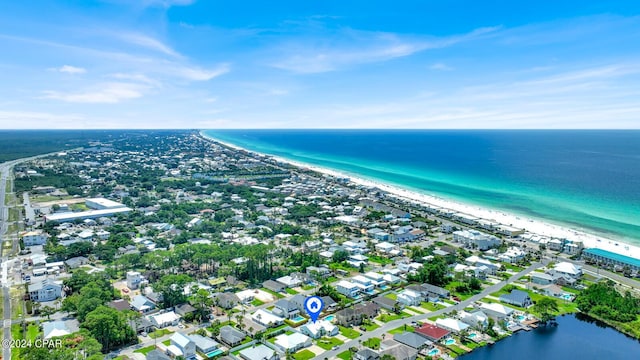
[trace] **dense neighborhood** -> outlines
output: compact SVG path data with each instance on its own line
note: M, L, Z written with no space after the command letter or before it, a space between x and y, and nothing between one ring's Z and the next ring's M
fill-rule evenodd
M193 131L116 137L15 165L7 197L15 206L10 209L9 242L2 243L4 256L11 254L2 267L3 286L9 287L10 317L5 313L5 329L15 339L63 339L63 348L11 348L12 359L230 359L239 360L337 358L348 360L454 358L518 332L553 324L555 316L580 310L621 325L637 321L638 299L630 295L640 266L637 262L593 249L584 249L581 243L533 235L521 229L422 204L338 178L295 167L266 156L230 148L203 138ZM304 307L305 299L313 294L321 297L325 307L318 321L311 321ZM621 305L614 311L588 297L604 295ZM601 280L609 271L618 272L627 285ZM634 326L625 331L637 337Z

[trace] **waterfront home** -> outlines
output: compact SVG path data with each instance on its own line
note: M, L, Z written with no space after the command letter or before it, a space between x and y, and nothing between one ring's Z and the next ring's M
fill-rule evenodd
M248 347L240 351L239 355L240 355L241 359L246 360L278 360L279 357L276 352L272 349L262 344L252 347Z
M234 347L238 345L243 341L245 337L244 333L228 325L226 325L220 328L219 337L220 341L231 347Z
M301 313L297 304L290 300L284 299L280 299L275 303L274 308L270 311L274 314L280 317L288 319L292 319L298 316Z
M290 334L282 334L277 336L275 340L274 344L284 352L287 353L293 353L303 348L308 347L312 345L312 339L306 335L296 332Z
M398 342L402 344L406 345L412 348L419 350L431 347L434 343L428 339L413 332L402 332L404 333L394 335L393 339Z
M168 312L156 314L148 316L149 319L154 326L159 329L164 328L170 326L174 326L178 325L180 318L176 313L172 311L168 311Z
M475 327L481 329L485 329L488 325L488 321L489 317L481 310L478 310L471 313L465 311L461 311L458 315L461 321L471 326L471 327Z
M181 333L177 332L170 337L170 344L167 348L167 351L174 357L178 357L180 356L187 360L196 360L196 348L195 343L187 336Z
M416 291L409 289L404 289L402 292L398 293L397 297L397 301L408 306L418 306L421 304L422 300L422 295L417 291Z
M426 323L419 327L415 329L415 333L426 338L427 339L433 342L437 342L446 337L449 336L450 332L449 330L433 324Z
M252 314L251 319L257 323L263 325L267 327L275 327L284 324L284 318L283 318L263 309L260 309Z
M480 308L485 314L496 321L501 321L505 319L511 315L515 311L516 310L512 308L501 304L495 303L481 303Z
M380 360L380 355L376 352L368 348L366 348L359 350L354 356L356 360Z
M445 318L443 319L437 319L436 321L436 325L440 327L448 330L454 333L458 333L467 329L471 326L459 320L451 318Z
M330 322L326 320L319 320L315 322L310 321L303 325L300 329L300 331L314 339L318 339L324 336L333 336L338 335L339 331L338 327L334 325Z
M529 307L529 306L533 305L532 299L530 298L529 294L525 291L514 289L508 294L504 294L499 297L499 301L520 307L525 308Z
M338 292L348 297L353 298L357 298L359 295L360 291L360 287L356 284L345 280L341 280L335 285Z

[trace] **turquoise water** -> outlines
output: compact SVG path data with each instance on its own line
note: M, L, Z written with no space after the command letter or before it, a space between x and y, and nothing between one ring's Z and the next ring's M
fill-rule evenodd
M523 215L640 245L640 131L385 131L363 130L354 131L336 130L207 130L204 135L237 145L250 150L337 170L346 173L458 201Z

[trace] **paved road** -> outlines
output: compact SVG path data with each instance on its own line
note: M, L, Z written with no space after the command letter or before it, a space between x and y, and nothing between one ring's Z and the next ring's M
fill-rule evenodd
M4 254L2 245L7 229L8 231L9 208L5 202L6 188L6 184L14 166L24 162L56 154L55 152L31 157L14 160L2 163L0 163L0 255L1 259L3 304L3 308L4 316L3 315L4 340L8 343L11 339L11 302L9 290L11 286L10 275L11 267L13 263L12 259L8 259L11 254ZM10 347L4 347L2 355L4 359L11 359L11 351ZM17 239L13 244L12 248L16 248L18 244Z
M480 300L490 294L498 291L506 285L512 283L538 268L545 265L541 263L535 263L522 271L514 275L507 280L490 286L486 288L480 293L449 307L428 313L414 316L407 318L391 321L377 329L368 332L364 332L359 338L352 340L346 342L337 349L324 352L320 355L315 357L314 360L320 360L326 358L335 358L340 353L347 350L352 347L358 347L360 342L365 343L367 339L374 337L382 338L382 335L405 324L409 324L414 321L424 321L431 317L438 316L455 310L460 311L471 304Z

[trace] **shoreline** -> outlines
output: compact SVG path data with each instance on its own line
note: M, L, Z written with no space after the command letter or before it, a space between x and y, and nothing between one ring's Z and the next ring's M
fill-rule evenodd
M581 241L585 248L596 248L635 258L640 260L640 246L627 243L623 241L607 238L601 235L592 234L582 230L577 230L540 220L508 213L504 211L489 209L474 205L461 203L456 201L435 196L378 181L371 180L338 171L277 156L247 149L209 136L203 133L204 129L197 132L203 139L221 144L230 148L268 157L280 162L286 163L296 167L311 170L322 174L340 178L348 178L351 183L363 186L378 188L403 200L419 204L424 204L466 214L480 219L497 222L503 225L524 229L527 233L536 235L546 238L566 239L572 241Z

